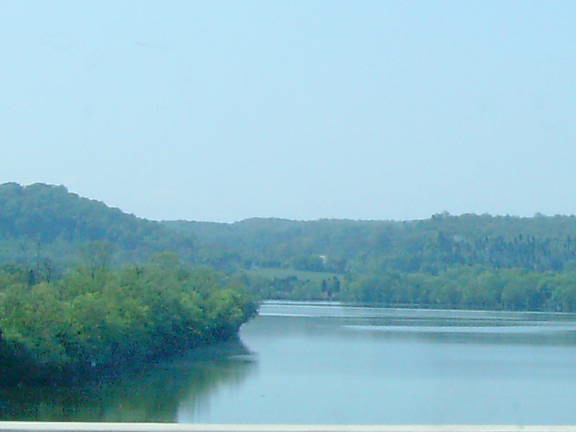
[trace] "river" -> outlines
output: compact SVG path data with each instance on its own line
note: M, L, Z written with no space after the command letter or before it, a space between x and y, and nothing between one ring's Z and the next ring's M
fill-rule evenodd
M327 303L267 302L261 308L259 316L244 326L238 339L193 352L114 380L106 380L81 387L0 390L0 420L175 422L190 423L440 424L576 424L576 315L570 314L386 308L347 306Z

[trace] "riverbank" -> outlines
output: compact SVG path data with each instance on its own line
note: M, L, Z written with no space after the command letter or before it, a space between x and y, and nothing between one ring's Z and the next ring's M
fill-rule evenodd
M60 280L33 284L15 280L3 287L0 293L0 327L3 331L0 346L0 384L13 385L23 382L41 383L74 381L140 363L168 356L228 338L237 333L239 326L255 315L257 306L251 298L241 290L227 285L224 276L210 269L188 269L160 260L143 266L130 266L118 270L100 269L81 269Z
M0 391L0 419L25 421L138 422L213 424L447 424L576 424L576 413L572 406L576 396L576 371L573 365L576 354L576 314L383 308L291 302L287 303L262 303L259 315L241 327L238 340L213 344L116 379L87 382L73 386L20 387Z

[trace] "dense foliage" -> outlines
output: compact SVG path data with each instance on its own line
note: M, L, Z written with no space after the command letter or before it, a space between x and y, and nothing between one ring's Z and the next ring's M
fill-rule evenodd
M326 220L304 222L273 219L253 219L231 224L207 224L181 221L167 223L171 228L196 236L199 242L214 244L214 264L225 259L230 267L249 268L246 277L251 288L264 298L300 300L337 300L367 303L524 310L576 311L576 216L564 216L523 218L506 216L438 214L429 219L410 222ZM303 270L317 273L315 277L302 274ZM271 267L277 269L276 275L270 272ZM292 274L287 274L285 269L292 269Z
M255 305L251 299L221 274L209 269L187 269L179 266L173 255L165 254L158 257L151 264L126 267L118 270L81 268L69 276L53 282L30 283L22 272L6 271L0 273L0 327L2 331L0 369L0 377L5 380L27 378L32 380L59 377L65 374L89 372L114 366L140 362L225 338L235 333L240 325L255 313Z
M25 187L12 183L0 185L0 263L8 263L25 270L22 276L29 286L58 284L59 279L72 280L65 270L80 257L92 274L105 267L113 255L117 263L142 263L155 253L173 249L185 263L215 267L263 298L346 300L350 301L493 308L525 309L573 310L576 294L569 286L576 276L576 216L530 217L437 214L429 219L403 222L334 220L302 221L256 218L229 224L221 223L181 221L154 222L128 215L99 202L79 197L62 187L37 184Z
M176 251L183 258L189 261L194 249L194 242L191 236L177 234L167 229L158 222L148 221L107 206L101 202L80 197L67 191L66 187L37 184L24 187L14 183L0 184L0 263L18 263L37 268L49 268L55 271L75 261L83 244L98 242L106 242L114 247L116 262L131 263L144 262L156 253L164 251Z
M491 268L522 268L539 271L576 271L576 216L565 216L520 218L508 216L470 215L455 216L440 214L429 219L403 222L334 220L300 221L256 218L230 224L222 223L178 221L164 222L148 221L69 192L62 186L36 184L24 187L14 183L0 184L0 263L21 263L37 269L51 267L56 271L59 264L75 261L83 244L103 241L114 247L116 262L131 263L145 262L153 254L164 251L176 251L185 262L211 265L227 272L253 268L289 268L297 270L343 273L361 273L386 270L406 273L419 272L436 274L454 266L483 266Z
M454 267L437 275L419 273L405 274L389 272L354 277L345 285L338 297L343 300L373 303L492 309L523 310L546 310L568 312L576 311L576 273L535 272L522 269L509 269L497 270L478 267Z
M217 265L225 263L230 267L277 267L342 273L387 270L409 273L413 272L438 273L453 266L478 265L493 268L522 268L540 271L565 271L576 270L576 216L538 216L528 218L505 216L475 215L452 216L448 214L439 214L429 219L403 222L389 221L360 221L340 220L294 221L275 219L251 219L231 224L222 224L180 221L176 222L164 222L166 226L183 233L194 235L200 243L211 245L211 262Z
M455 266L438 274L422 273L405 273L390 271L378 271L367 273L334 276L326 273L319 273L314 279L301 275L270 277L264 277L255 272L245 273L243 277L252 290L263 298L293 300L327 300L369 304L423 307L492 309L501 310L542 310L562 312L576 312L576 272L540 272L523 269L494 269L477 266Z

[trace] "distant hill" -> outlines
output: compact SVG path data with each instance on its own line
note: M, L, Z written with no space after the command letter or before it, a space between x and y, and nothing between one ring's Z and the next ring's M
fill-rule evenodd
M117 262L142 262L159 251L175 251L185 262L210 265L229 272L242 269L279 268L336 273L362 273L385 270L407 273L421 272L434 274L455 266L480 266L492 268L523 268L538 271L576 271L576 216L526 217L439 214L425 220L407 221L362 221L330 219L311 221L297 221L269 218L253 218L234 223L222 223L183 221L151 221L128 214L97 201L81 197L62 186L39 184L24 186L14 183L0 184L0 263L36 263L45 257L65 263L77 260L79 251L86 244L103 241L113 246Z
M163 224L181 233L195 236L203 245L211 245L216 250L225 251L228 256L237 260L239 264L266 267L291 267L301 270L344 272L351 271L362 272L375 269L384 269L405 272L424 272L435 273L455 265L478 265L495 268L525 268L540 271L552 270L557 271L576 270L576 216L545 216L523 217L476 215L470 214L459 216L440 214L424 220L408 221L363 221L341 220L294 221L279 219L255 218L229 224L176 221Z
M76 259L81 246L93 242L106 242L113 246L119 262L138 262L144 260L153 253L168 250L178 251L182 256L189 258L194 250L194 242L191 236L175 233L158 222L146 220L110 207L101 202L81 197L68 191L64 186L56 186L37 183L29 186L22 186L16 183L0 184L0 263L15 262L24 263L47 257L57 261L70 261Z

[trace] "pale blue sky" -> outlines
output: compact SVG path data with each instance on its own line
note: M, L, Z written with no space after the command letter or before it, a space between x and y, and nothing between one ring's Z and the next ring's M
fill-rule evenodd
M10 1L0 3L1 96L0 101L1 181L62 183L73 191L147 218L232 221L254 216L296 218L415 219L443 211L525 215L576 213L576 34L574 1L350 1L161 1L53 0L44 2Z

